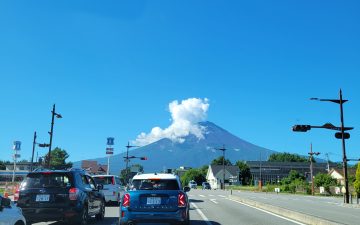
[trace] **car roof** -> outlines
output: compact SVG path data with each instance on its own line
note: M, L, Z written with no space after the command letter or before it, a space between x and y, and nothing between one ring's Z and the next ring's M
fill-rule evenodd
M120 176L112 175L92 175L92 177L118 177Z
M149 173L145 174L138 174L133 177L133 180L138 179L175 179L179 178L177 176L173 174L163 173Z

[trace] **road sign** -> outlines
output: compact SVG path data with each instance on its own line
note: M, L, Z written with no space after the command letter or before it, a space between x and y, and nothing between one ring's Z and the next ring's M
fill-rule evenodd
M106 151L113 151L115 149L113 148L108 148L110 147L106 148Z
M20 158L21 157L20 154L14 154L15 159L16 158Z
M109 146L114 145L114 138L112 137L108 137L107 140L107 145L111 145Z
M112 156L113 152L111 151L106 151L106 154L111 154Z
M22 150L21 149L21 141L14 141L13 150L18 151Z

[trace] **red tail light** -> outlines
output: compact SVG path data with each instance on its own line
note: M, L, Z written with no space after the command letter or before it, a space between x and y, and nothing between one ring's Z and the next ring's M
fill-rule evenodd
M20 193L19 189L17 188L14 194L14 200L15 202L18 201L19 197L19 193Z
M178 207L186 207L186 197L184 193L179 193L178 198Z
M125 194L123 199L122 206L125 207L129 207L130 205L130 195L129 194Z
M112 177L112 185L115 185L115 179L116 178Z
M77 198L79 190L76 188L70 188L69 191L69 199L72 200L77 200Z

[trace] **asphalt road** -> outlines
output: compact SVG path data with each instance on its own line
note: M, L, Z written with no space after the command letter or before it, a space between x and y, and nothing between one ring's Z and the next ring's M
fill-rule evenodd
M313 216L337 223L351 225L360 224L360 205L354 204L343 204L343 198L330 197L322 196L308 196L287 194L265 193L261 193L242 191L233 191L232 194L240 197L244 199L249 199L254 201L276 206L288 209L292 211L299 212L304 214ZM226 191L227 195L231 192Z
M190 213L191 225L283 225L302 224L273 214L236 201L230 200L227 196L228 193L220 190L195 190L193 189L188 193L190 201ZM117 224L119 214L118 207L106 207L105 219L101 221L98 221L93 218L89 221L89 224L106 225L113 225ZM58 225L64 225L64 223L58 222L49 222L47 223L36 223L36 225L45 225L49 224Z

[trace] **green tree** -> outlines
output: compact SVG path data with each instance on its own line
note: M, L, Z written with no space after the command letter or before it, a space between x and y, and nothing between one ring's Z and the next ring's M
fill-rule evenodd
M61 150L63 149L57 147L51 151L50 163L50 167L53 169L67 169L72 167L72 162L66 162L66 160L69 156L69 154L65 151L67 150ZM49 160L49 154L46 154L45 157L44 164L47 165Z
M307 157L300 156L296 154L292 154L288 153L284 152L286 153L277 153L271 154L268 160L270 162L305 162L309 161ZM315 162L314 158L313 157L313 162Z
M238 161L234 164L237 166L238 166L240 170L239 179L241 179L241 181L243 185L248 185L251 178L250 167L243 161Z
M5 163L7 162L3 161L0 161L0 170L6 170L6 168Z
M283 178L281 181L281 185L283 185L284 192L285 191L295 193L297 188L302 188L300 187L306 188L307 186L306 182L305 181L305 177L301 174L295 170L291 170L289 173L288 177Z
M314 185L315 183L316 187L324 187L325 191L330 194L331 194L330 187L335 185L337 184L337 180L333 178L328 174L320 173L319 173L315 176L314 181Z
M358 163L357 166L356 174L356 178L354 184L354 188L358 196L360 195L360 163Z
M211 162L211 165L223 165L223 158L225 157L221 156L215 159ZM227 165L232 165L231 161L227 159L225 159L224 164Z
M187 171L186 171L184 175L181 177L181 181L183 186L187 186L189 182L189 181L194 180L197 184L201 184L202 182L206 181L206 174L204 177L204 174L202 170L200 169L191 169Z

